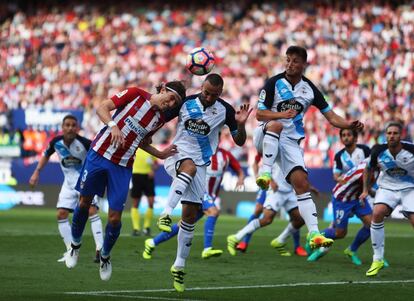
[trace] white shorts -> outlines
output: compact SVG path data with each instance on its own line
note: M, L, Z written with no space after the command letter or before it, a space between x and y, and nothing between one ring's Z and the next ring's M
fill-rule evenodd
M297 139L292 139L285 135L283 130L281 131L279 142L279 150L278 155L276 161L281 168L284 177L286 178L293 169L300 168L307 171L304 160L304 151L300 146ZM254 133L253 142L258 152L262 153L263 149L263 145L264 131L265 123L255 129Z
M196 175L193 177L191 182L185 193L181 196L181 201L185 201L200 204L202 204L204 197L205 192L206 194L206 166L196 166ZM172 156L165 160L164 165L165 169L170 176L174 179L177 175L177 170L179 167L180 160L177 161L176 156Z
M401 190L393 191L395 190L390 190L379 188L376 193L374 204L384 204L389 206L393 211L397 205L401 203L402 207L403 213L414 213L414 189L412 188Z
M80 193L74 188L70 187L66 184L63 184L61 190L59 194L58 200L56 208L69 209L67 210L73 211L76 207L79 202ZM98 207L98 196L95 196L91 204L97 207Z
M273 193L268 193L268 195L263 206L264 206L265 209L270 209L276 212L279 212L281 208L284 208L287 213L288 211L288 213L293 209L298 207L296 194L293 191L289 192L281 192L277 191Z

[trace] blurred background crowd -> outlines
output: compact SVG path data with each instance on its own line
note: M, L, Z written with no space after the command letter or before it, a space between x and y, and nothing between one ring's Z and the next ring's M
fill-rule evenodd
M40 153L50 137L57 134L40 127L17 130L11 117L13 109L71 109L84 110L82 134L91 139L103 125L94 112L100 102L128 86L138 86L153 92L156 85L161 82L176 79L184 80L193 93L199 89L203 77L194 76L185 70L185 57L193 47L204 46L213 52L217 60L215 71L225 78L224 98L234 106L247 102L255 107L260 89L267 78L284 70L285 52L289 45L298 44L308 48L308 66L305 75L318 86L338 114L363 121L367 127L359 141L371 145L384 141L383 127L386 122L393 119L402 121L405 126L404 138L413 141L414 135L414 3L405 1L280 1L276 3L269 1L174 1L170 3L166 1L62 1L17 1L0 3L0 143L20 143L25 157ZM330 166L334 154L341 146L338 140L338 131L329 126L320 113L313 106L304 118L307 137L304 142L306 160L309 167ZM251 137L257 122L253 116L246 126L250 137L246 147L233 149L236 156L242 161L253 160L254 150ZM168 143L174 133L174 124L169 124L157 136L157 143ZM224 133L222 144L223 148L234 148L228 133Z

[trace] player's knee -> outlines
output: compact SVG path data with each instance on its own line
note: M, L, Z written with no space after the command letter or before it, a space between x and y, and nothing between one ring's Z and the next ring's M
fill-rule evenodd
M283 129L283 124L281 122L277 121L271 121L267 123L266 128L268 131L280 134Z
M92 205L91 207L90 205L89 212L89 216L90 216L94 215L98 213L98 208L96 206Z
M68 212L68 211L60 209L57 212L57 218L58 220L62 220L68 218L69 213Z

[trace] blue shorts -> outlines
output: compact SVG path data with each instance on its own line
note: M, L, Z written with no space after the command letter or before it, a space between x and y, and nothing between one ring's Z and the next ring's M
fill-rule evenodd
M266 199L267 191L265 190L260 189L257 193L256 198L256 202L262 205L263 205Z
M79 191L81 196L92 196L97 195L101 197L104 195L106 188L109 208L116 211L123 211L128 194L130 181L132 174L132 168L121 166L113 163L92 150L89 150L83 166L76 186L76 190Z
M359 200L346 201L346 202L339 201L332 197L332 203L333 207L334 217L335 228L346 229L348 225L348 221L351 216L355 214L360 218L363 216L372 214L372 209L369 202L365 201L365 205L363 206L361 205Z
M205 194L202 203L202 210L205 211L212 207L216 207L215 203L214 202L215 199L211 196L209 194Z

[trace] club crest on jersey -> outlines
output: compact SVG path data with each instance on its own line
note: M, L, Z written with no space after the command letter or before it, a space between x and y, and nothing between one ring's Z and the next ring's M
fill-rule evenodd
M407 170L403 169L399 167L396 167L388 169L387 168L386 172L389 176L394 177L401 177L407 175Z
M303 105L295 100L295 98L292 98L285 101L278 103L277 107L277 111L282 112L292 109L298 112L299 115L302 111L303 111L304 107Z
M210 127L206 122L201 119L189 119L185 121L184 125L185 129L189 132L190 135L194 135L199 136L199 135L203 136L207 136L210 132Z
M129 116L125 119L125 124L140 137L142 138L146 136L148 133L148 132L145 128L140 125L139 125L138 121L133 118Z
M266 91L263 89L262 89L259 95L259 101L260 101L264 102L266 98Z

